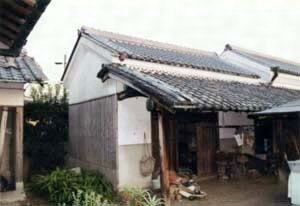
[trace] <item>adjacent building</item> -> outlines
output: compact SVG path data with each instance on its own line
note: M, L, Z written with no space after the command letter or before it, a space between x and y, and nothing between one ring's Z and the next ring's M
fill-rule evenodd
M161 170L163 187L167 192L169 184L168 176L170 171L177 171L183 168L191 171L199 176L210 176L216 174L216 152L221 149L230 150L234 145L226 144L227 139L233 138L233 134L249 132L254 126L254 122L247 117L248 113L261 111L299 98L300 90L294 87L278 87L273 85L273 78L262 78L253 66L237 64L212 52L208 52L97 30L91 28L83 27L80 31L70 59L62 78L64 85L69 90L69 127L70 131L68 161L71 166L78 166L88 169L96 169L102 172L113 182L116 187L131 186L148 187L151 183L151 176L145 177L140 172L140 161L147 148L152 148L152 154L156 160L155 170Z

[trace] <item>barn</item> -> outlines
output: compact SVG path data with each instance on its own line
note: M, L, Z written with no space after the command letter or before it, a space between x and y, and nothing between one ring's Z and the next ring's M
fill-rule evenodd
M84 26L79 32L78 38L62 78L63 82L69 93L69 140L67 161L70 166L77 166L87 169L100 170L117 187L131 186L146 187L151 186L151 175L143 176L140 171L141 161L148 151L156 159L155 170L160 170L164 192L169 190L169 172L185 169L189 170L199 177L211 177L216 175L216 152L222 149L228 149L227 139L240 132L248 132L253 135L254 122L246 116L250 112L258 112L296 99L300 96L300 91L295 89L272 86L272 82L261 78L257 73L252 71L253 66L238 65L220 57L216 53L204 51L97 30Z

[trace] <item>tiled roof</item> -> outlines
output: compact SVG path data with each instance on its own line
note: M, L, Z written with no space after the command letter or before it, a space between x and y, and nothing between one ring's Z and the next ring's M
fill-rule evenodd
M41 82L47 80L47 78L43 72L40 67L35 61L34 59L30 57L25 55L21 55L20 57L8 57L0 56L0 82L25 82L23 83L30 82Z
M300 99L294 101L269 109L259 112L252 114L255 115L273 115L280 114L295 113L299 113L300 111Z
M96 30L83 27L80 34L92 40L113 52L117 55L123 55L130 59L134 59L138 60L179 66L184 67L190 67L198 69L218 72L241 76L245 76L255 78L259 78L256 74L246 69L236 66L221 59L216 53L197 50L164 43L137 38L113 33Z
M244 49L231 45L227 44L229 45L226 45L225 51L228 50L257 63L258 63L270 68L278 67L279 68L279 72L300 76L300 64L298 63L282 59L275 57L262 54Z
M300 98L300 91L278 88L262 85L258 85L235 82L221 81L205 79L191 76L182 76L144 68L129 68L129 67L116 64L111 64L109 65L104 65L98 76L104 80L107 75L112 78L116 77L122 80L132 87L145 95L150 97L162 104L174 109L187 108L191 108L204 111L207 110L230 111L259 111Z

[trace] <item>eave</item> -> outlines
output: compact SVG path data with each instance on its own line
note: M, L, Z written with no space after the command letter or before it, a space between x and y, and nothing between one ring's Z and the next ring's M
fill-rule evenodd
M0 40L2 44L6 45L6 48L0 48L0 55L7 56L18 56L26 42L28 36L34 27L51 0L21 0L17 1L11 0L3 0L0 4L0 13L1 11L0 20Z

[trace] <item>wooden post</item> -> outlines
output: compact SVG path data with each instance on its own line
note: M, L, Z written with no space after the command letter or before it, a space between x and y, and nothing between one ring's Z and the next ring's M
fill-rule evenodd
M17 107L16 110L16 125L15 130L16 128L15 137L15 149L16 153L15 160L15 169L16 189L19 190L23 190L23 107Z
M166 139L165 134L164 121L162 113L158 113L158 117L159 135L160 155L161 159L161 175L162 191L165 201L165 205L168 206L170 205L169 192L169 185L170 187L169 180L169 165L168 156L166 148Z
M8 109L7 107L3 107L2 112L1 122L0 131L0 165L1 167L4 152L4 148L5 140L7 125L8 113Z

